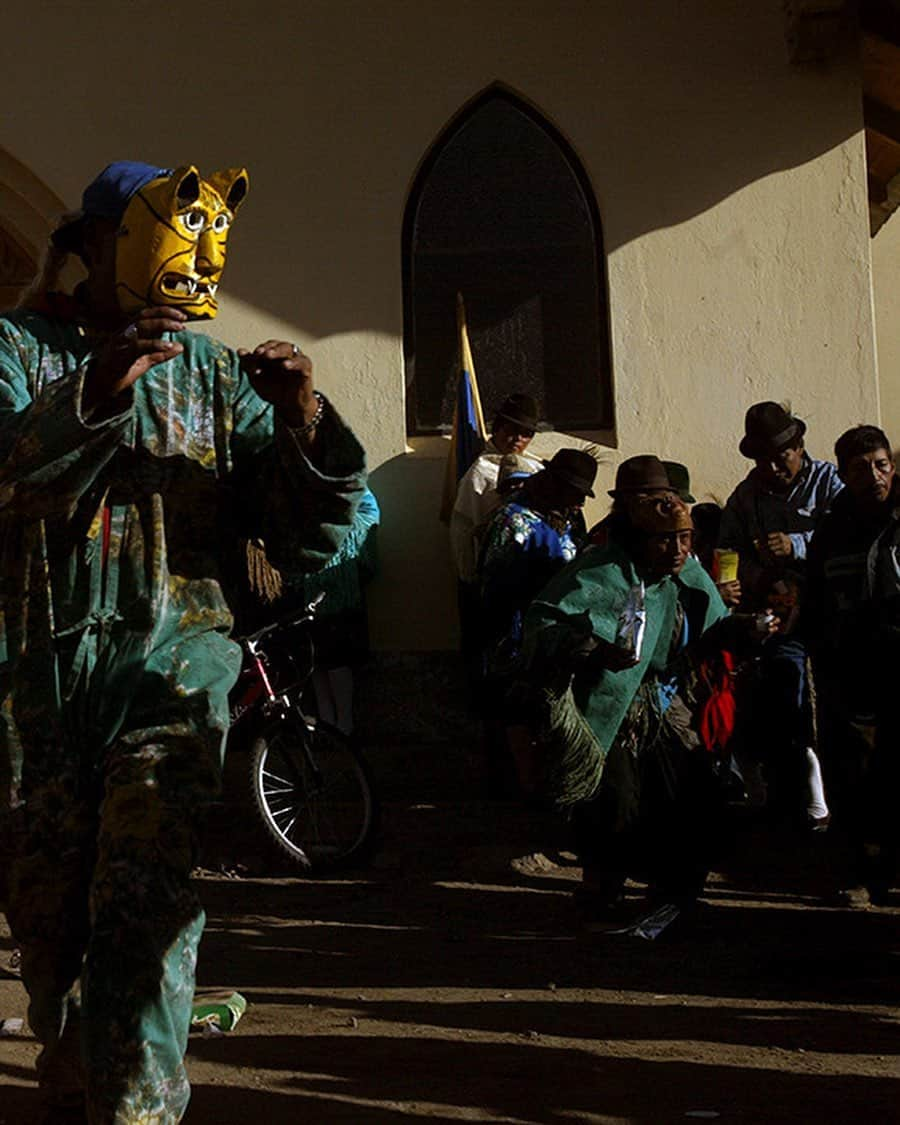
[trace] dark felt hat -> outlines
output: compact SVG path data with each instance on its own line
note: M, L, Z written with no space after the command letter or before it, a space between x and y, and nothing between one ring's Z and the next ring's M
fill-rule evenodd
M739 450L742 455L751 459L761 458L775 454L796 442L806 431L805 423L791 414L779 404L770 400L752 405L747 411L745 418L745 434L740 443Z
M689 471L685 464L669 461L663 461L663 465L666 471L672 489L677 493L681 500L688 504L693 504L697 501L691 492L691 487Z
M525 430L536 431L538 424L538 404L532 397L525 394L513 394L506 398L497 410L495 418L511 422Z
M549 461L544 461L545 471L587 496L594 497L593 486L597 471L597 460L588 452L572 448L564 448L557 451Z
M656 455L638 455L627 459L620 464L617 470L614 488L607 493L613 497L629 493L659 491L675 491L662 461Z

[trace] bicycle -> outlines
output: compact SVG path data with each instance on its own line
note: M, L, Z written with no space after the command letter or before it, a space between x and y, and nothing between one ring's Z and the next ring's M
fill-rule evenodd
M244 655L242 670L231 698L231 727L254 715L261 724L251 747L250 783L255 810L268 836L282 854L309 875L367 858L373 846L378 822L378 804L368 763L350 737L304 709L304 697L316 665L311 626L325 594L321 594L300 610L239 639ZM284 642L287 632L291 632L290 644Z

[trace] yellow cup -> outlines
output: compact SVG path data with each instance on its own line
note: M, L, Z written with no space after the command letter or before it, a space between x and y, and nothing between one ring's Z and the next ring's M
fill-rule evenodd
M739 554L733 550L716 548L715 553L714 572L716 583L728 583L737 581L738 577Z

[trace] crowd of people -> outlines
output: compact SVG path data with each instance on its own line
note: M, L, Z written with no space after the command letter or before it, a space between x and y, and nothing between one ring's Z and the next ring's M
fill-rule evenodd
M318 640L323 658L315 684L320 712L348 732L352 726L352 667L366 652L364 586L373 573L378 504L367 488L363 449L332 403L314 386L312 364L296 344L276 339L236 351L187 325L215 316L227 234L250 187L243 168L201 177L197 170L119 161L103 170L53 232L45 267L16 310L0 317L0 847L0 898L19 950L48 1122L179 1122L190 1097L184 1061L204 913L190 884L205 810L217 795L240 648L231 637L239 591L282 607L328 589ZM653 903L684 909L701 893L729 797L757 794L814 833L841 823L853 845L853 876L844 890L878 903L895 877L897 761L890 679L900 628L900 494L888 438L875 426L857 426L837 440L836 467L806 454L803 422L773 402L751 406L740 449L755 465L724 506L695 503L686 466L642 454L619 465L609 515L589 530L582 512L598 475L595 450L563 447L544 463L527 452L539 421L537 402L514 393L497 410L489 444L460 482L450 528L468 679L484 722L494 792L509 785L568 814L584 876L579 900L589 918L617 917L629 876L644 877ZM60 292L59 279L73 257L87 276L71 293Z
M837 830L846 842L846 865L833 889L834 901L860 905L884 903L896 874L898 823L892 804L898 770L889 679L900 634L900 491L888 438L877 426L859 425L842 434L835 446L836 464L812 458L805 449L805 423L776 402L760 402L748 408L740 451L754 465L724 503L695 503L686 466L647 454L628 458L618 466L609 515L587 530L582 513L597 474L593 450L563 449L539 466L525 452L537 428L537 404L517 394L501 405L491 446L459 484L458 509L481 516L456 529L453 557L470 561L460 572L460 604L470 685L484 725L489 791L517 793L565 812L584 874L578 900L587 921L615 922L628 910L623 891L630 875L646 882L649 902L687 910L699 897L734 805L760 806L771 820L814 835ZM516 448L503 447L509 428Z

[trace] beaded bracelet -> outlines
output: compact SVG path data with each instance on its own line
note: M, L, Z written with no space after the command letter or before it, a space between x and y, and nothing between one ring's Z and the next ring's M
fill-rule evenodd
M292 431L295 435L301 436L309 433L319 425L324 415L327 402L326 397L319 390L313 390L313 394L318 401L318 405L315 413L308 423L300 427L291 427Z

